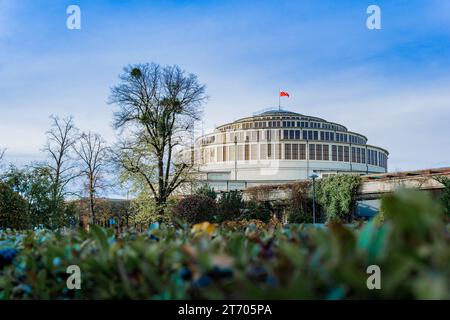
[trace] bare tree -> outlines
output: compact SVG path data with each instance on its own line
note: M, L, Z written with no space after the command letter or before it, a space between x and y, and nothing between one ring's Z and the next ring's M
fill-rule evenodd
M2 172L3 166L2 162L6 151L6 148L2 148L4 149L0 149L0 175Z
M177 66L161 67L154 63L134 65L126 67L120 78L120 83L112 89L109 102L119 105L119 110L114 115L114 127L123 135L125 131L132 136L122 141L116 153L118 161L126 171L140 178L146 182L158 206L162 212L167 199L185 180L185 175L190 169L190 163L178 161L175 156L177 149L185 144L194 128L195 121L199 120L201 113L200 108L206 99L205 86L199 83L196 76L192 74L187 74Z
M61 119L58 117L53 115L51 116L52 124L50 129L47 133L47 142L43 150L48 153L50 159L47 165L52 181L52 197L54 201L56 201L67 193L66 189L68 184L80 174L77 174L76 166L71 155L71 152L76 140L77 129L74 124L73 117L69 117Z
M107 185L105 181L106 170L108 162L108 148L105 142L100 135L90 132L80 134L77 144L73 147L82 164L81 173L86 179L85 188L88 194L90 212L94 223L96 222L95 205L97 196L100 190L105 189Z

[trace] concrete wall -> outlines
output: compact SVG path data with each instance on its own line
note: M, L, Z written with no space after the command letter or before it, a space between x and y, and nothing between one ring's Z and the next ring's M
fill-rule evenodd
M271 181L286 182L307 179L314 172L318 173L335 172L355 172L365 174L369 169L369 173L384 173L384 168L373 166L367 166L363 164L341 162L325 161L287 160L257 160L255 161L238 161L236 166L232 163L222 163L202 165L201 170L209 173L208 180L212 181L217 180L235 180L253 182ZM217 172L217 179L212 173ZM226 175L230 176L227 179L222 178Z

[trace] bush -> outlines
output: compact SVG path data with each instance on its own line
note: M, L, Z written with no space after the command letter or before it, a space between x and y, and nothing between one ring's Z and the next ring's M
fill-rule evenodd
M145 232L116 234L114 230L92 227L90 232L72 230L63 232L43 230L20 232L0 231L0 299L211 299L352 299L450 299L450 238L443 222L442 209L425 193L401 193L386 197L381 203L385 219L381 222L376 219L351 228L332 220L325 228L301 227L294 225L279 227L256 220L223 222L218 228L208 224L191 228L178 228L157 224ZM68 275L66 271L68 265L78 265L82 271L82 290L67 290L66 282ZM382 290L368 290L366 284L369 277L367 266L377 264L382 271Z
M355 196L359 187L361 178L357 175L337 174L339 175L332 176L318 180L316 190L317 201L323 209L328 221L332 220L343 221L351 221L353 213L353 208L355 201Z
M252 229L260 231L263 231L268 229L268 224L263 222L259 219L242 219L244 220L229 221L225 221L220 224L220 228L221 227L227 230L238 231L242 232L248 229Z
M255 220L259 220L263 222L268 223L270 220L271 216L271 212L269 207L263 202L256 201L254 200L250 200L252 201L248 201L245 205L246 210L244 212L241 216L241 218L246 219Z
M281 227L275 223L265 224L258 220L224 222L218 227L206 224L188 229L156 224L146 232L115 234L113 229L104 229L94 226L87 232L76 230L60 231L37 230L24 232L0 231L0 299L175 299L179 300L202 299L352 299L450 299L450 239L439 205L424 193L402 193L387 197L381 202L385 221L373 220L351 228L333 220L323 228L290 225ZM67 267L71 265L78 265L82 271L82 290L67 290ZM366 283L370 275L366 273L367 267L375 263L382 271L382 290L368 290Z
M195 191L196 196L197 195L201 195L209 197L214 200L216 200L217 196L217 194L214 189L205 184L204 184L199 188Z
M443 184L444 188L442 192L441 198L440 198L442 206L444 210L444 213L447 217L447 219L450 219L450 178L444 177L436 177L435 180L436 180L442 184Z
M0 182L0 228L23 229L27 229L30 225L30 217L28 213L28 208L27 203L18 193L13 191L10 187Z
M436 233L434 230L438 230L441 226L445 225L442 213L442 207L435 201L426 192L414 190L405 190L403 189L394 194L388 195L383 198L380 210L384 219L392 221L398 230L402 230L402 238L410 243L417 243L435 240L443 236L443 234Z
M202 222L207 221L211 222L215 220L215 216L217 212L216 202L209 197L202 195L190 195L180 200L178 204L173 209L175 217L189 223L193 224Z
M137 226L143 227L141 226L147 227L151 224L156 222L163 223L171 223L171 215L175 204L173 199L168 200L164 209L164 213L161 214L153 198L149 196L149 192L141 192L133 201L132 199L130 210L133 212L130 218L130 222Z
M218 204L218 221L234 220L239 218L241 215L241 209L245 208L244 203L242 196L242 192L235 190L223 193L219 199Z
M295 210L297 211L289 211L288 214L288 223L292 224L311 223L313 222L312 214L307 214L304 212L300 210Z
M312 218L312 210L311 187L311 183L308 181L303 181L292 184L290 197L288 203L287 211L289 223L311 223L313 219Z

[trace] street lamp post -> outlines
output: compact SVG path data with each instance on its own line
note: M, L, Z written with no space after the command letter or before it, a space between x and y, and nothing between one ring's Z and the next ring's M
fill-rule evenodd
M316 222L316 215L315 196L315 179L319 176L313 173L310 177L312 179L313 183L313 224L317 223Z

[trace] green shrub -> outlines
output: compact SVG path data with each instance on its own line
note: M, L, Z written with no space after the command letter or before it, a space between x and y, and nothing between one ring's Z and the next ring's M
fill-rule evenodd
M217 220L222 221L238 219L241 215L241 209L245 208L244 202L242 196L242 192L235 190L233 190L228 192L222 193L218 201L218 213Z
M225 222L219 226L207 225L208 232L195 232L191 229L155 224L145 232L116 234L114 230L94 227L88 232L75 230L61 231L38 230L17 232L0 230L0 299L222 299L439 299L450 299L450 239L440 206L424 193L402 192L385 198L382 202L384 221L375 220L352 227L333 220L323 228L293 225L277 228L258 220ZM82 271L82 290L67 290L66 281L69 275L65 272L70 265L78 265ZM381 268L381 290L369 290L367 267L375 264Z
M310 181L304 181L302 182L298 182L291 185L291 193L288 202L287 212L288 216L288 223L309 223L313 222L312 213L311 184ZM318 211L316 209L316 214Z
M447 219L450 219L450 178L444 177L436 177L435 180L436 180L442 184L443 184L444 188L441 195L441 203L443 207L444 211L444 213L447 217Z
M215 216L217 212L216 202L209 197L201 195L190 195L180 200L173 210L175 217L182 220L193 224L202 222L207 221L212 222L215 220Z
M316 195L318 203L323 209L328 221L333 220L344 221L348 222L352 220L353 212L353 208L355 201L355 197L361 180L360 176L347 174L339 174L337 175L328 177L318 180L316 187Z
M27 207L27 203L18 193L14 191L8 186L6 184L0 183L0 228L25 229L30 227L30 217L28 213Z
M288 223L296 224L307 223L312 223L313 221L312 214L306 213L300 210L295 210L297 211L289 211L288 214Z
M245 203L245 207L246 209L240 218L242 219L251 220L259 220L263 222L268 223L270 220L271 216L271 212L269 207L263 202L255 201L256 200L252 200Z
M433 231L441 228L444 224L442 212L442 208L439 203L433 200L430 195L423 191L403 189L394 194L386 196L383 198L380 210L383 215L383 218L391 221L399 231L405 231L403 240L410 238L412 243L417 243L430 241L434 239L444 236Z
M171 217L173 208L177 203L172 199L168 200L164 209L163 214L161 214L161 210L157 206L153 198L148 194L150 193L144 191L139 194L136 198L132 200L130 209L132 212L130 219L130 223L136 226L142 226L146 228L151 224L156 222L163 223L171 223Z
M195 194L197 195L201 195L209 197L214 200L216 200L217 196L217 194L214 189L209 187L207 184L203 184L200 188L196 189Z

